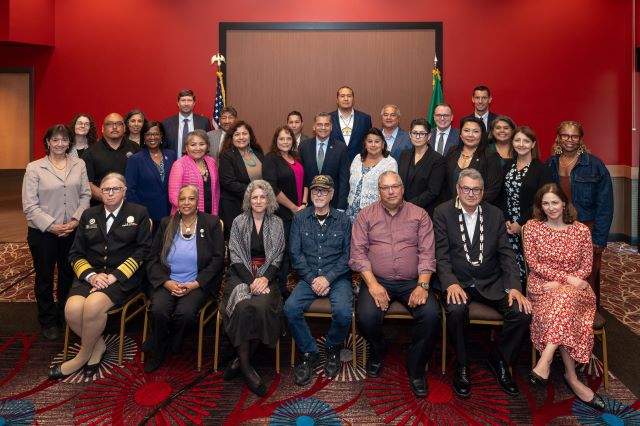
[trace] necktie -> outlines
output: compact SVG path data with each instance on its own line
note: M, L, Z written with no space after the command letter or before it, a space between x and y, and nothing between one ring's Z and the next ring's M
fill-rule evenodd
M439 137L437 144L436 150L439 154L444 155L443 153L444 149L444 133L440 132Z
M115 217L113 213L110 213L107 217L106 224L106 228L108 234L110 230L112 225L115 220Z
M180 148L178 151L178 156L180 157L185 149L186 144L187 136L189 132L189 119L183 119L184 124L183 126L182 139Z
M324 142L320 142L319 144L319 148L317 156L317 158L318 172L321 173L322 171L323 164L325 155L323 145L324 147Z

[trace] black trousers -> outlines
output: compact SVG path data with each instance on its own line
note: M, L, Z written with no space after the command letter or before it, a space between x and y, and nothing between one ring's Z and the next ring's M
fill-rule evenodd
M206 302L209 296L207 292L201 288L197 288L186 295L181 297L172 296L168 289L160 287L153 291L151 299L150 312L153 320L152 339L154 351L163 351L169 349L174 352L179 352L184 336L187 330L198 322L198 311Z
M27 238L28 245L32 255L35 272L35 282L34 291L37 303L39 323L44 327L61 325L64 318L64 308L74 275L68 259L69 251L75 238L75 231L66 237L59 237L49 232L43 232L29 226ZM54 270L57 265L58 272L57 297L57 304L54 300Z
M287 286L287 281L290 269L289 244L289 236L291 225L291 221L283 221L284 232L285 238L285 248L279 271L280 276L279 281L279 286L280 292L284 300L288 299L289 293Z
M458 365L465 366L469 364L467 351L468 341L469 310L467 305L472 301L479 302L492 307L503 315L504 323L499 344L492 350L511 366L515 362L522 343L528 332L531 319L531 315L519 311L518 304L514 299L512 306L509 307L507 293L501 300L492 300L484 298L474 287L464 289L469 299L467 304L446 303L447 329L456 350Z
M430 291L429 296L426 303L411 309L408 305L410 295L417 285L417 280L403 281L386 281L378 278L378 282L385 288L392 301L397 300L409 310L414 319L411 344L408 354L407 369L409 376L414 377L422 376L428 361L433 351L434 343L441 321L440 308L434 294ZM361 331L366 340L371 344L372 358L378 360L383 359L386 354L386 348L382 328L385 312L376 306L366 284L363 284L358 295L357 320Z

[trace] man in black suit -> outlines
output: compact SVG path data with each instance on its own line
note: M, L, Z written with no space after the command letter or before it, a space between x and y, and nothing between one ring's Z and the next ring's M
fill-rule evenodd
M344 211L347 207L347 199L349 191L350 163L347 147L343 141L331 138L332 129L331 114L322 111L314 117L314 130L316 137L308 139L302 142L299 148L300 159L305 171L304 176L304 186L309 187L314 177L321 174L331 176L334 181L334 195L330 205L334 208Z
M434 119L436 126L431 132L431 137L428 144L437 152L443 156L446 156L449 150L458 145L460 138L460 130L452 127L453 114L451 105L445 103L438 103L434 109Z
M331 138L342 141L348 146L349 163L354 159L356 155L361 153L363 141L366 131L372 127L372 124L370 115L354 109L354 93L353 89L347 86L341 86L337 92L337 100L338 110L331 112L331 121L332 127Z
M469 115L468 117L474 117L474 116L483 120L487 132L492 121L499 115L489 111L490 104L492 101L490 90L487 86L481 85L476 87L473 89L472 100L474 107L474 113ZM460 127L462 127L461 123Z
M467 345L467 331L469 320L468 303L475 301L492 307L503 315L504 323L499 344L493 347L488 358L488 364L502 389L511 396L519 395L518 386L512 378L508 366L514 362L529 328L531 304L522 294L516 258L508 240L503 215L500 209L482 201L484 185L482 177L476 169L468 168L460 173L457 185L458 199L446 202L435 208L434 221L436 241L437 274L441 291L446 294L447 329L457 351L457 367L453 383L454 391L459 397L466 398L471 395Z
M191 89L181 90L178 94L177 104L179 108L179 113L167 118L162 121L165 131L164 138L169 148L176 151L178 158L181 157L185 149L185 145L187 134L196 129L201 129L207 132L212 130L210 122L208 118L193 113L196 100L195 94Z

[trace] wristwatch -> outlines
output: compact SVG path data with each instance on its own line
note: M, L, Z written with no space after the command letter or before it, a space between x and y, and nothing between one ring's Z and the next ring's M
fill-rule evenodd
M421 282L417 284L423 289L427 291L429 290L430 286L431 285L427 282Z

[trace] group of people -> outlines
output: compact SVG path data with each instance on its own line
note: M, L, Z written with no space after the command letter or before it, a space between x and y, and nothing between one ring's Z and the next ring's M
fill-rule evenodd
M219 295L225 263L224 240L229 249L220 309L227 333L238 354L224 371L226 380L241 374L252 391L264 395L266 388L250 362L260 343L275 347L284 315L301 352L294 376L298 386L309 383L320 358L303 314L317 297L328 297L332 307L332 323L328 332L324 375L334 377L340 369L339 351L349 329L355 292L358 327L371 346L366 373L373 378L381 374L386 354L382 325L385 311L395 299L407 307L415 319L406 366L410 388L420 398L429 392L424 373L439 328L440 314L436 293L446 308L447 324L458 357L453 389L459 397L469 397L471 390L467 345L468 306L473 300L493 307L505 317L502 338L489 354L488 364L503 389L512 396L520 392L509 371L530 326L532 340L542 357L529 376L532 384L546 382L554 352L560 347L569 384L580 399L599 408L602 400L578 380L572 366L587 359L593 343L591 325L597 304L599 257L606 244L613 211L611 178L602 162L586 150L582 125L569 121L558 126L553 155L542 164L534 130L489 111L491 97L487 86L473 88L474 113L460 120L460 129L453 128L453 108L444 102L434 108L434 129L425 118L412 120L407 132L400 127L400 108L386 104L381 111L381 129L373 127L370 116L354 108L354 91L345 85L337 90L337 111L315 115L312 138L304 135L302 113L291 111L285 124L277 128L265 156L250 125L231 106L222 109L219 128L212 130L208 119L194 113L195 95L188 89L177 94L179 113L163 121L148 121L140 110L106 116L99 141L93 119L85 113L75 117L70 126L54 125L43 138L47 156L28 164L23 185L23 204L29 227L28 241L36 270L36 296L44 337L55 339L64 320L83 341L78 356L51 369L51 377L63 377L83 367L86 374L94 373L106 348L101 337L109 307L125 302L144 280L150 284L153 333L142 349L152 353L144 369L151 372L160 367L168 351L179 351L182 338L206 300ZM290 295L286 280L291 267L300 280ZM360 273L363 282L358 292L352 291L352 272ZM58 267L57 304L53 296L54 266Z

